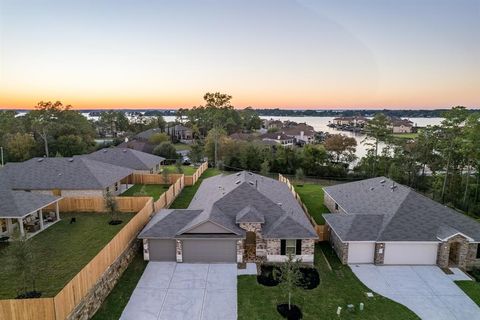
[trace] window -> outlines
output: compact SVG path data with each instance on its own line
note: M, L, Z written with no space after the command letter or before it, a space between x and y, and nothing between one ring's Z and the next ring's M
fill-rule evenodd
M336 202L335 204L335 210L338 210L339 208L338 204Z
M119 189L119 184L117 181L115 184L115 191L118 191Z
M480 244L477 246L476 259L480 259Z
M290 240L286 240L286 255L293 254L293 256L296 252L296 240L292 240L288 239Z
M281 240L281 244L280 253L282 255L287 255L291 254L296 255L301 255L301 239L295 240L297 239L289 239L285 240Z

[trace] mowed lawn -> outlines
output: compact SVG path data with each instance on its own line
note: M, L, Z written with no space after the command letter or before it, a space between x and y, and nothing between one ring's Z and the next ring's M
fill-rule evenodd
M149 261L144 261L142 250L139 250L128 267L119 279L116 285L108 296L92 319L93 320L115 320L119 319L133 292L145 269Z
M124 222L119 225L109 225L108 223L111 219L111 215L100 213L61 213L61 221L52 226L28 240L31 244L36 260L34 265L36 290L43 293L42 297L53 297L116 235L128 222L135 215L131 213L121 213L117 216ZM10 263L8 257L12 246L6 246L0 250L0 298L5 299L17 297L19 287L22 281L14 265ZM70 218L76 217L76 222L70 225Z
M475 281L454 281L478 306L480 306L480 283Z
M367 298L365 293L371 291L362 284L355 276L349 267L342 265L327 243L316 245L315 252L315 265L320 275L320 285L312 290L299 289L292 295L292 303L300 306L303 314L303 319L347 319L397 320L419 319L416 315L407 308L386 298L375 294L374 298ZM239 276L237 289L238 295L238 320L260 319L265 320L282 319L276 308L277 304L286 303L288 300L279 287L268 287L258 284L255 276ZM355 304L355 312L346 311L348 304ZM336 312L338 306L342 307L343 311L341 316L337 317ZM366 304L363 311L357 310L360 302ZM329 269L324 256L321 252L324 252L333 270Z
M295 191L299 194L302 201L308 209L309 213L319 225L323 225L326 222L322 216L323 213L329 213L329 209L324 205L324 195L323 188L320 184L306 183L302 185L296 184L295 187Z
M181 167L183 172L182 173L186 175L192 175L196 172L198 168L197 167L182 165ZM178 173L178 169L176 165L168 165L168 166L163 167L168 169L169 173Z
M183 209L187 208L194 196L204 178L205 179L223 173L219 170L214 168L208 168L202 175L194 186L185 186L180 194L174 201L169 208L178 209Z
M169 189L170 185L166 184L150 184L148 185L136 184L130 188L120 195L121 196L145 196L145 195L142 194L142 190L145 192L146 196L152 196L155 202L164 192L165 192Z

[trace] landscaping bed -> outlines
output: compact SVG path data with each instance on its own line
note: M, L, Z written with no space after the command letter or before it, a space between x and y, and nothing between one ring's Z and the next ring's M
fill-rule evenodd
M307 208L309 213L314 219L317 224L322 225L326 222L325 221L322 215L324 213L330 213L329 209L324 205L324 197L323 186L318 184L308 183L303 184L295 184L294 188Z
M119 213L118 218L124 222L119 225L109 225L108 223L111 219L111 215L99 213L61 213L61 220L28 240L34 254L33 274L35 275L35 288L42 293L42 297L53 297L122 229L134 215L133 213ZM14 246L10 245L0 251L0 295L0 299L7 299L14 298L20 294L21 275L9 261L10 251ZM76 219L76 223L70 223L72 217ZM33 290L29 286L28 290Z
M404 306L378 295L373 298L367 298L365 293L371 291L358 280L348 266L342 265L331 249L328 243L316 244L315 253L315 266L321 278L319 286L310 290L297 290L292 296L292 303L300 308L304 319L368 319L374 320L383 319L396 320L419 319L416 315ZM282 319L276 307L287 302L287 298L278 286L271 287L263 286L257 282L257 277L252 275L248 276L239 276L237 288L238 296L238 319L260 319L265 320ZM362 312L357 308L351 312L346 311L348 303L358 306L361 301L366 305ZM343 308L342 316L337 317L336 311L338 306ZM333 270L329 269L328 264L330 264ZM326 257L326 260L322 254L322 250Z
M158 200L161 195L169 189L170 185L166 184L151 184L145 185L139 184L135 184L119 196L148 196L153 197L154 201Z
M279 280L275 278L274 274L281 269L276 265L265 264L260 267L260 273L257 277L257 282L262 285L270 287L276 286L279 284ZM300 281L300 285L303 289L310 290L315 288L319 285L320 281L320 277L318 272L315 268L311 267L300 267L300 273L302 274L302 278Z

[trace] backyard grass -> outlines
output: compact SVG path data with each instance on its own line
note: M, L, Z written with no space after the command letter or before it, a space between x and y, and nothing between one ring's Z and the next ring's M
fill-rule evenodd
M295 191L299 194L302 201L308 209L309 214L313 217L317 224L322 225L326 222L325 221L322 215L324 213L329 213L329 209L324 205L324 193L321 185L317 184L310 183L306 183L302 185L296 184L295 187Z
M303 314L303 319L384 319L395 320L420 319L407 308L388 299L375 294L375 298L367 298L365 292L371 291L362 284L355 276L349 267L342 265L327 243L323 243L316 246L315 265L320 275L320 285L312 290L297 290L292 297L292 303L300 306ZM264 320L277 319L282 319L276 309L276 305L287 301L279 287L268 287L258 284L255 276L238 276L238 319L260 319ZM347 304L355 304L355 311L347 312ZM322 254L323 250L333 269L329 269ZM338 306L342 307L342 315L337 318L336 311ZM357 310L360 302L366 304L363 311Z
M478 306L480 306L480 283L475 281L454 281Z
M124 227L134 214L130 213L119 213L119 219L124 221L119 225L109 225L108 223L111 219L111 215L99 213L61 213L62 220L28 240L31 244L36 260L34 266L36 290L41 291L43 297L53 297L117 234L120 229ZM16 298L19 287L22 281L14 265L8 262L12 246L7 246L0 251L0 295L0 299ZM76 217L76 222L70 225L70 218Z
M131 296L147 265L148 261L144 261L142 252L140 249L130 264L123 274L119 279L117 283L100 308L91 320L115 320L119 319Z
M187 144L180 143L176 143L175 145L174 143L174 146L177 151L184 150L191 150L191 146Z
M170 208L177 209L183 209L187 208L193 198L199 187L203 179L211 177L223 173L219 170L214 168L208 168L202 175L194 186L185 186L180 194L174 201L170 206Z
M153 197L154 201L158 200L158 199L161 195L169 189L170 185L164 184L148 184L150 185L135 184L135 185L131 187L119 196L149 196ZM145 195L140 194L143 187L144 187Z
M184 170L183 171L182 173L186 175L192 175L196 172L198 168L196 167L183 165L180 167ZM175 165L168 165L170 166L166 166L163 168L167 168L169 171L169 173L178 173L177 168Z

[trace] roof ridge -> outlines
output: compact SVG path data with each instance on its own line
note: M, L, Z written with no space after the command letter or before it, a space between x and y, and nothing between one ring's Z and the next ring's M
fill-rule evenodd
M395 217L398 212L402 207L402 206L410 194L413 190L409 187L402 185L403 187L407 188L407 192L405 196L396 209L393 213L389 215L385 214L383 215L384 217L384 221L386 216L389 216L383 224L382 222L382 226L379 231L377 237L377 239L379 239L387 227L391 222L394 216Z

